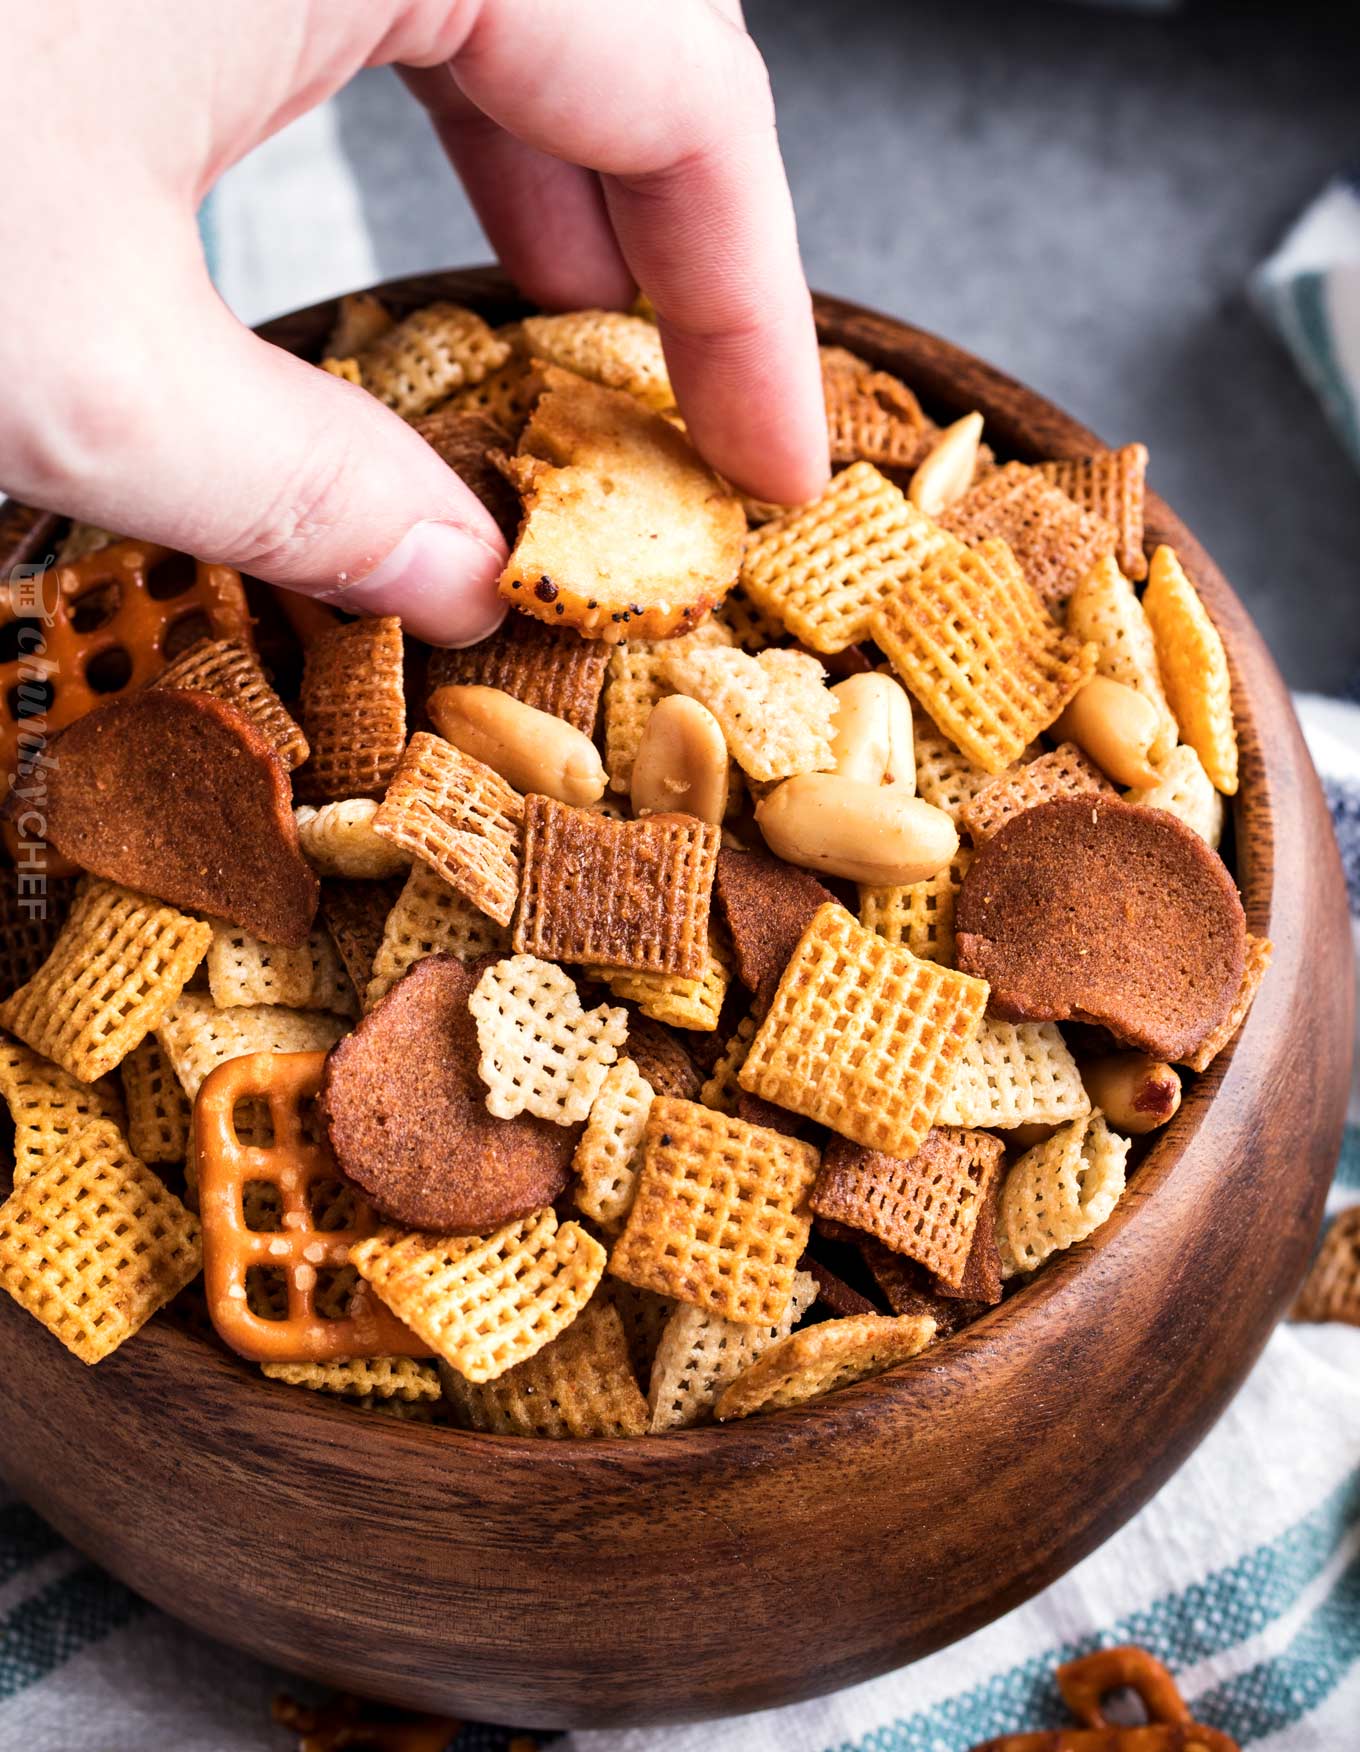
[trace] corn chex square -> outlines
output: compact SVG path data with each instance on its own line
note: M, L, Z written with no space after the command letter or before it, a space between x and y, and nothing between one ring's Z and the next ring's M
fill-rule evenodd
M577 1179L573 1195L578 1208L607 1231L619 1227L625 1219L635 1192L641 1139L655 1091L631 1058L624 1057L609 1067L572 1159Z
M1072 592L1100 558L1115 551L1118 539L1114 528L1102 518L1090 515L1032 466L1014 461L985 473L965 495L940 515L940 526L971 546L992 538L1006 542L1045 609L1058 613Z
M649 1428L654 1434L711 1420L716 1402L728 1385L750 1366L772 1345L788 1335L817 1298L818 1284L812 1274L802 1270L795 1273L790 1299L781 1317L768 1325L744 1324L726 1319L705 1307L677 1302L668 1317L656 1349L648 1388Z
M939 1125L1007 1129L1026 1124L1061 1124L1089 1113L1091 1105L1075 1062L1055 1022L1013 1024L988 1017L967 1046L937 1115Z
M627 1011L601 1006L586 1012L572 979L557 965L526 955L515 955L485 969L467 1005L476 1024L480 1053L478 1072L487 1087L486 1108L498 1118L510 1119L525 1111L564 1127L585 1121L627 1037Z
M429 732L414 734L373 822L375 832L422 860L496 922L507 926L513 915L519 884L524 799L494 770Z
M488 1237L448 1237L384 1229L351 1248L351 1260L382 1301L443 1360L474 1384L492 1380L539 1351L573 1321L593 1296L605 1269L606 1250L575 1222L560 1223L551 1207L509 1223Z
M913 701L913 723L916 765L917 793L923 800L943 810L958 826L963 809L976 793L996 776L971 761L942 733L917 703ZM1013 771L1019 763L1013 761L1004 770Z
M474 1384L445 1363L441 1367L445 1396L462 1427L493 1433L552 1439L637 1436L647 1432L648 1410L635 1376L620 1314L614 1304L598 1293L560 1334L532 1356L491 1381Z
M724 1045L700 1091L699 1098L702 1105L730 1115L735 1113L741 1092L738 1076L747 1056L758 1025L756 1016L750 1014L743 1017Z
M936 1322L930 1316L865 1314L826 1322L794 1333L774 1345L728 1387L717 1402L716 1415L722 1421L801 1404L855 1382L873 1377L920 1353L936 1334Z
M919 1150L909 1158L893 1157L835 1137L828 1145L811 1201L817 1215L873 1235L895 1253L914 1259L952 1289L961 1286L981 1211L999 1169L1003 1148L1001 1140L981 1130L933 1127Z
M611 648L604 699L605 761L612 791L627 794L630 790L633 763L652 708L659 700L675 691L665 678L664 670L671 657L691 650L733 645L733 633L721 621L710 619L689 633L673 639L627 641Z
M1000 773L1054 720L1095 671L1096 647L1079 643L1058 629L1029 587L1005 563L1005 547L992 551L986 545L937 555L876 613L871 634L888 656L898 674L937 725L974 764L992 775Z
M973 855L969 847L960 846L950 863L932 877L911 885L889 886L860 885L860 923L889 942L906 948L916 957L952 967L955 953L954 917L957 897Z
M365 994L365 1009L369 1009L417 962L437 953L450 953L467 962L485 954L500 954L509 948L509 931L482 911L428 865L418 860L413 866L399 896L387 916Z
M798 1262L806 1246L811 1221L807 1198L817 1171L818 1155L813 1146L689 1102L662 1097L653 1102L644 1127L637 1190L626 1225L610 1256L610 1273L626 1281L746 1324L768 1324L780 1319L788 1306Z
M525 342L533 357L575 372L605 386L626 391L657 412L665 412L676 406L656 325L634 314L597 309L525 317L522 327Z
M212 936L211 926L145 896L101 880L91 879L83 885L49 957L32 979L0 1005L0 1024L81 1082L94 1082L113 1069L169 1013L206 952Z
M1042 803L1063 797L1088 793L1115 795L1115 790L1098 766L1070 741L1012 771L998 776L982 786L960 811L959 820L971 836L975 846L990 838L1014 817Z
M0 1206L0 1285L85 1364L100 1362L135 1332L198 1273L201 1263L199 1223L157 1177L133 1156L116 1125L103 1119L79 1132Z
M525 799L522 873L513 944L516 951L551 959L699 978L706 960L710 903L721 835L717 826L688 815L668 815L621 822L538 794Z
M602 967L589 968L591 976L604 982L615 997L636 1005L644 1017L667 1026L695 1032L711 1032L717 1029L728 988L730 971L728 951L714 931L710 930L701 973L695 979L675 974Z
M20 1043L0 1036L0 1093L14 1123L13 1181L20 1186L66 1146L73 1136L86 1127L104 1119L119 1124L123 1116L114 1088L104 1083L92 1085L80 1081Z
M148 1164L185 1162L189 1154L191 1106L166 1055L154 1035L149 1035L124 1059L120 1068L127 1113L127 1138L134 1154Z
M959 545L868 462L856 463L837 476L819 498L764 525L747 546L740 583L752 605L812 650L835 653L866 637L872 616L932 554Z
M1075 502L1083 510L1109 524L1116 533L1115 559L1128 578L1139 582L1147 576L1147 561L1143 546L1145 487L1148 453L1145 446L1135 442L1113 451L1103 450L1079 459L1048 461L1038 465L1043 476Z
M1034 1271L1052 1255L1088 1237L1109 1218L1124 1190L1129 1140L1111 1131L1102 1113L1094 1111L1063 1126L1048 1139L1023 1155L1004 1178L999 1201L997 1237L1004 1278Z
M262 1362L261 1371L267 1378L314 1391L324 1392L350 1399L405 1401L410 1404L435 1403L442 1396L439 1375L435 1364L403 1355L323 1362L290 1363Z
M407 736L401 625L395 616L342 623L318 635L306 647L298 710L311 753L293 778L296 798L309 803L381 796L397 768Z
M767 650L756 656L737 650L711 648L670 655L662 670L671 687L703 703L720 724L730 755L750 778L765 782L804 772L830 769L835 764L830 738L837 701L826 686L826 672L814 656L791 650Z
M922 960L864 928L837 904L819 909L785 971L773 1003L755 1037L738 1079L743 1089L819 1123L853 1141L894 1156L911 1157L924 1142L968 1044L981 1023L988 996L987 983Z
M511 343L494 332L479 314L451 302L435 302L420 308L376 337L354 360L362 387L406 419L425 413L454 392L477 383L506 363L511 353Z

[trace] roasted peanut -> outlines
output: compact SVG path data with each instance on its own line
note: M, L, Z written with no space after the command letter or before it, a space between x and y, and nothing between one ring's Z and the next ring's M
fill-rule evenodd
M729 757L723 733L714 715L698 701L678 693L660 700L649 713L634 761L631 783L631 800L635 816L681 811L720 826L726 811L728 797Z
M847 779L892 786L910 795L916 791L913 725L909 698L899 683L881 672L855 674L830 689L838 704L832 726L832 748L837 776Z
M1124 787L1149 787L1159 781L1150 753L1160 737L1161 721L1156 707L1145 695L1109 677L1097 675L1077 693L1050 731L1059 740L1069 740L1081 747L1112 780Z
M973 411L946 428L914 473L908 491L909 501L929 516L937 516L967 492L973 483L983 425L983 415Z
M522 793L540 793L564 803L581 806L596 802L605 792L606 774L599 752L585 734L563 720L519 700L499 689L474 685L453 685L436 689L428 701L429 716L439 734L467 754L489 766Z
M1179 1074L1174 1067L1135 1050L1085 1062L1081 1067L1083 1082L1094 1106L1099 1108L1115 1131L1135 1135L1146 1133L1166 1124L1179 1108L1182 1090Z
M771 850L790 863L874 886L906 885L930 878L948 863L958 848L958 835L948 814L893 786L843 778L833 773L804 773L784 781L756 806L756 820Z

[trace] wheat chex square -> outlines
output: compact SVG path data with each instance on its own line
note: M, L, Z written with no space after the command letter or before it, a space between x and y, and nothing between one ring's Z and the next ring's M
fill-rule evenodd
M496 688L531 706L563 719L588 736L593 734L611 648L605 641L586 638L571 627L552 627L532 617L512 610L497 633L475 645L453 650L437 649L431 656L427 683L431 692L447 685L478 685Z
M940 516L941 527L971 545L993 537L1007 543L1045 608L1056 613L1097 561L1116 550L1118 539L1115 529L1102 518L1089 514L1032 466L1014 461L984 474L965 495Z
M1102 450L1084 458L1043 462L1039 466L1041 474L1087 512L1113 526L1117 537L1116 557L1120 568L1130 580L1140 581L1147 576L1148 565L1144 547L1145 475L1149 456L1145 446L1137 442L1112 451Z
M392 616L339 624L307 644L299 700L299 714L311 755L295 773L294 788L297 800L312 803L381 796L397 767L407 737L402 634L399 620Z
M513 942L516 951L550 959L698 978L705 966L710 902L721 835L718 827L691 816L657 816L622 822L536 794L525 800L523 870Z
M738 1076L742 1088L825 1126L851 1140L894 1156L911 1156L924 1143L967 1045L981 1024L988 994L987 983L919 959L863 927L836 903L821 907L794 953Z
M1097 646L1078 642L1062 632L1011 565L1004 544L983 543L978 550L958 549L936 555L874 615L870 631L905 684L942 732L978 767L991 774L1001 773L1059 714L1095 671Z
M704 1306L728 1319L750 1324L776 1322L786 1310L811 1224L807 1198L817 1172L818 1154L813 1146L689 1102L661 1097L651 1105L643 1132L637 1190L627 1223L610 1257L610 1272L626 1281L676 1299Z

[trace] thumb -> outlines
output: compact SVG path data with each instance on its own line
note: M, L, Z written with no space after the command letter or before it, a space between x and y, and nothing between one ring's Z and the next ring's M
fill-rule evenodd
M215 560L362 614L400 614L406 629L436 645L462 645L487 636L504 616L495 585L506 559L506 545L489 511L418 434L363 390L310 366L253 335L226 310L205 277L151 315L121 311L119 346L100 346L98 360L71 359L80 382L63 382L56 397L31 399L48 416L42 436L18 447L21 460L13 491L84 519Z

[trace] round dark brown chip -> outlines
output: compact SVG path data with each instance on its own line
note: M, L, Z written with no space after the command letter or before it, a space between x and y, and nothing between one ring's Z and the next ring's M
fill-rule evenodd
M1070 1020L1102 1024L1120 1041L1170 1061L1183 1060L1225 1019L1241 984L1245 952L1245 919L1237 890L1222 860L1193 832L1171 814L1115 799L1083 795L1045 803L1018 815L977 851L958 896L955 919L958 967L991 983L990 1014L1008 1021Z
M493 1117L485 1106L486 1090L478 1075L479 1044L467 1000L492 956L465 964L449 954L420 960L327 1057L321 1102L338 1166L384 1216L401 1225L448 1234L482 1234L553 1201L565 1188L579 1131L526 1115L507 1121Z

